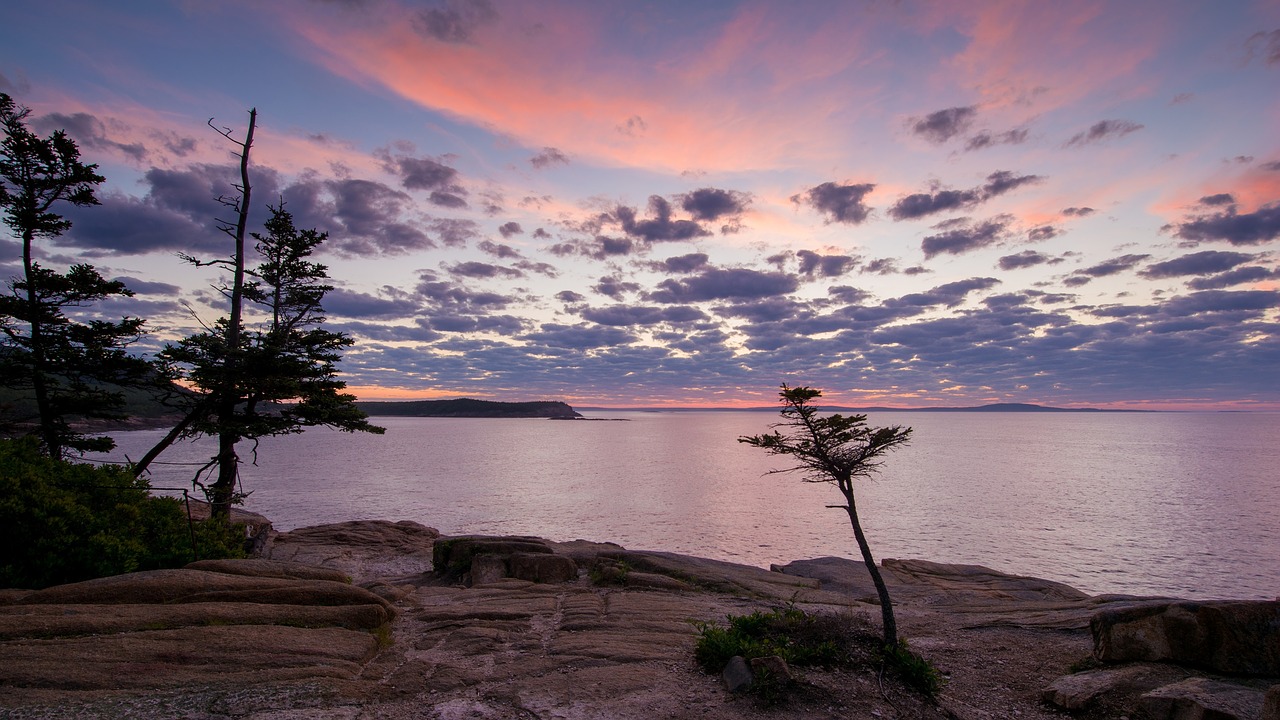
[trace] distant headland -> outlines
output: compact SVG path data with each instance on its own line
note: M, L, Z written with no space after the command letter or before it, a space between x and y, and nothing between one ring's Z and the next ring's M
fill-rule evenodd
M575 419L583 417L566 403L557 401L503 402L461 398L448 400L394 401L366 401L356 403L362 411L371 416L477 418L530 418Z

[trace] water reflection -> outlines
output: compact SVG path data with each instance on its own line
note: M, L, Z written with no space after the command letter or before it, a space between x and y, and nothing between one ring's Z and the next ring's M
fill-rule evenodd
M913 425L913 445L889 456L880 478L859 490L860 513L877 557L917 557L946 562L973 563L1067 582L1090 592L1274 598L1280 583L1280 528L1274 519L1280 506L1279 414L1105 414L873 413L872 425ZM316 432L262 441L259 465L242 471L252 509L270 516L282 528L361 518L414 519L447 532L520 533L563 539L611 540L633 548L665 549L760 565L822 555L857 556L844 512L823 508L840 500L836 490L789 475L765 475L783 461L736 442L737 436L764 431L775 416L765 413L627 413L628 422L379 418L386 436ZM140 456L161 431L118 434L119 455ZM171 449L165 462L203 462L213 451L209 443ZM152 484L185 484L192 469L183 465L160 465Z

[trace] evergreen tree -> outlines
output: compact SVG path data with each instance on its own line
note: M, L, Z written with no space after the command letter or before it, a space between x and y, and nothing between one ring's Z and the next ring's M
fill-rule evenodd
M68 309L82 309L109 298L133 295L122 282L105 280L91 264L75 264L64 273L42 266L34 258L36 240L60 237L72 224L55 210L60 203L84 207L98 204L94 189L105 179L96 172L97 166L82 163L77 145L61 129L45 139L28 130L25 122L30 110L17 105L8 94L0 93L0 125L5 135L0 147L0 205L4 211L4 222L22 243L23 274L9 281L9 293L0 296L0 379L35 408L34 418L16 418L15 426L33 425L43 453L58 460L70 452L107 451L115 445L109 437L90 437L72 429L71 421L90 418L119 419L125 401L119 387L140 383L147 374L148 364L125 351L142 333L143 320L127 316L116 322L98 319L82 322L66 315Z
M878 593L882 616L884 646L889 649L897 649L899 645L891 598L871 552L858 516L853 485L854 480L870 478L884 462L877 459L887 452L908 443L912 429L898 426L879 428L868 428L866 415L821 415L810 402L821 396L821 391L807 387L789 387L784 383L780 393L782 422L772 426L792 429L785 435L775 431L760 435L739 437L739 442L762 448L774 455L786 455L795 459L797 465L772 472L782 473L802 471L806 482L820 482L834 484L845 499L845 505L827 506L846 510L860 551Z
M214 513L224 517L238 497L236 489L240 459L235 450L239 441L300 432L308 427L323 426L348 431L383 432L383 428L370 424L335 373L341 350L354 342L347 335L324 330L323 296L330 290L326 267L308 259L328 234L296 229L291 214L281 205L269 208L271 216L264 225L265 234L251 233L260 262L255 268L246 267L245 238L250 190L247 162L257 113L252 113L246 140L240 143L241 179L239 198L224 203L237 210L237 223L221 223L221 229L236 241L236 251L230 258L211 261L186 258L196 265L218 265L232 270L232 283L220 288L231 304L230 314L203 330L166 347L157 358L166 375L192 392L183 396L186 407L185 419L134 467L140 475L162 450L176 440L204 435L219 437L219 451L194 479L208 494ZM215 478L211 483L204 482L205 474ZM246 324L246 313L255 324Z

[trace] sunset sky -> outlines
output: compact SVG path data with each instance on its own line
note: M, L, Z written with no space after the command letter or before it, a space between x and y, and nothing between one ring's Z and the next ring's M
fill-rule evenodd
M331 326L356 339L340 367L360 398L477 397L502 400L560 399L582 407L771 405L780 383L813 385L840 404L918 406L1019 402L1098 407L1280 409L1280 4L1273 0L1062 2L687 2L432 0L9 1L0 4L0 89L32 110L30 125L43 134L64 128L106 178L99 207L65 210L75 227L40 252L50 267L88 261L138 293L101 311L145 317L153 333L139 349L155 348L225 313L214 270L185 266L175 253L223 258L232 248L213 223L236 172L232 149L206 122L243 134L251 106L260 114L252 165L254 222L282 198L299 225L329 232L321 257L337 286L324 302ZM0 276L20 273L20 245L7 233L0 236Z

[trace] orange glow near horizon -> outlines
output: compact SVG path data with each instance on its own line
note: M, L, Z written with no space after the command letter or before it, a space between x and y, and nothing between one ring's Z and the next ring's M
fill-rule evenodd
M533 397L483 392L452 392L434 389L413 390L400 387L350 386L346 389L362 401L404 401L467 398L513 402L540 401L562 401L574 407L603 407L622 410L681 409L747 409L774 406L777 402L776 393L742 393L731 398L717 392L704 397L694 394L644 400L585 396ZM1280 403L1237 401L1216 402L1202 399L1134 400L1107 402L1071 402L1033 399L1016 402L1066 409L1089 409L1129 411L1202 412L1280 412ZM907 393L865 396L824 392L820 405L843 407L880 407L909 410L943 407L978 407L984 405L1015 402L998 398L961 398L947 399Z

